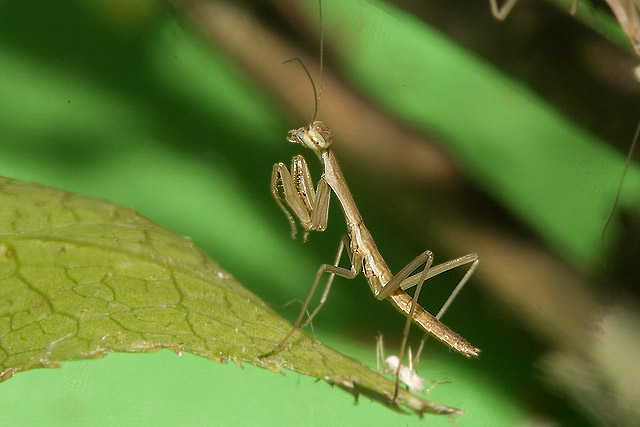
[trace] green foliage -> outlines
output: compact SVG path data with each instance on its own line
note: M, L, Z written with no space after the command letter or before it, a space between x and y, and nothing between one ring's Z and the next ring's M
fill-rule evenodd
M333 259L343 226L335 203L328 231L305 244L290 239L288 225L267 192L271 165L300 152L283 141L287 130L301 125L227 56L184 29L156 3L141 1L142 8L132 11L126 2L47 2L31 0L0 4L0 97L7 107L0 109L0 174L112 200L135 209L193 242L278 311L291 318L300 306L282 307L286 302L305 296L318 264ZM414 16L375 1L325 2L325 31L334 63L369 97L381 103L401 119L446 143L467 175L557 250L587 270L602 261L602 247L594 244L620 176L624 156L602 146L602 142L503 72L494 70L475 53L467 52ZM12 410L0 412L0 424L158 425L265 424L367 425L418 424L417 418L400 418L382 406L363 398L356 407L345 394L295 375L281 377L249 365L244 371L185 354L181 359L166 351L143 355L113 354L101 361L75 361L58 370L32 370L0 384L0 401ZM452 384L436 386L428 398L465 410L461 425L512 425L559 413L575 422L575 414L540 387L535 362L542 346L506 313L507 302L492 300L473 281L447 315L447 322L484 351L480 360L469 361L435 344L428 346L419 375L434 379L446 377ZM375 334L381 329L392 347L403 320L387 303L374 300L361 277L352 282L337 281L326 307L313 323L319 339L353 358L375 364ZM420 211L396 223L375 215L397 206L395 198L380 207L375 188L366 196L368 178L359 177L345 162L345 173L353 189L360 207L393 271L433 243L416 234L414 226L424 220ZM186 315L166 310L161 319L140 306L136 316L120 319L140 328L155 317L160 331L138 332L141 349L157 349L159 341L179 351L184 342L161 330L185 324ZM91 353L85 342L66 338L58 342L48 336L64 326L64 316L34 332L43 342L31 361L36 367L71 349ZM75 299L92 302L91 311L115 294L111 288L98 284L79 287ZM16 243L4 246L2 264L10 274L19 258L5 257L27 250ZM43 315L51 304L46 302L15 317L16 322L29 322ZM638 187L637 167L627 182L622 200L630 204ZM99 274L87 266L84 277L62 277L69 284ZM309 3L308 23L318 21L315 0ZM446 417L430 417L429 425L451 425ZM117 327L103 341L118 345ZM77 242L64 242L65 251L77 250ZM142 289L142 282L130 279L130 289ZM37 298L42 284L35 283L30 295ZM230 348L218 343L221 356L226 358ZM275 66L290 58L272 55ZM98 251L96 257L115 257L119 254ZM177 236L155 227L159 237ZM156 262L149 271L167 274ZM140 299L128 293L129 303L140 304ZM183 247L205 258L184 240ZM94 344L103 338L96 333L90 338Z

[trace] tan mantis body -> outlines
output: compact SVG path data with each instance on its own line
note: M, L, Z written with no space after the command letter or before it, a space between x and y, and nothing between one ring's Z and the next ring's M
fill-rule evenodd
M407 316L400 353L395 374L396 378L393 402L397 398L405 349L407 344L411 320L428 333L457 351L469 357L478 355L480 350L473 346L439 320L478 265L478 255L470 254L432 267L433 255L429 250L422 253L394 276L378 250L370 233L364 224L337 160L330 147L332 140L331 130L321 122L316 120L320 97L304 64L300 61L312 84L316 106L314 117L310 125L289 132L288 141L299 144L312 150L323 165L323 172L315 191L306 160L300 155L294 156L290 172L284 163L274 163L271 181L271 192L291 224L292 237L297 236L296 217L304 230L305 241L309 231L322 231L326 229L331 191L338 197L344 213L348 234L343 237L334 264L322 264L317 271L314 282L299 314L291 329L273 349L259 357L268 357L281 349L296 329L310 323L326 301L335 275L351 279L363 272L375 297L380 300L387 299L397 309ZM417 302L424 281L441 273L465 265L470 265L467 271L435 317L424 309ZM330 274L319 303L303 324L302 320L308 308L321 277L325 272ZM322 6L319 0L320 32L320 82L322 83L323 46ZM339 266L345 247L351 264L348 269ZM417 285L413 298L404 290ZM423 265L422 272L411 275ZM423 337L420 350L425 342Z
M379 252L370 233L364 224L333 151L329 148L332 136L330 129L321 122L315 121L308 126L289 132L288 141L302 145L314 151L323 165L323 175L314 189L306 161L299 155L293 157L291 173L283 163L274 164L271 185L271 190L276 200L289 219L292 227L292 236L296 237L296 217L305 231L305 237L310 230L322 231L326 228L331 190L338 197L344 213L348 232L342 239L334 264L324 264L318 269L315 280L301 311L292 328L276 346L261 357L267 357L279 350L301 323L322 275L325 271L330 275L319 303L302 326L306 326L313 319L325 302L335 275L351 279L363 272L375 297L380 300L385 299L407 316L399 360L403 359L411 320L426 332L466 356L478 356L479 350L438 320L477 267L478 259L477 254L470 254L433 267L433 253L427 249L394 276ZM433 276L463 265L470 265L468 270L435 317L423 309L417 302L423 282ZM348 269L339 266L343 251L346 246L351 265ZM407 294L404 290L417 285L414 298ZM400 363L396 375L396 396L398 391ZM423 265L422 272L411 275Z

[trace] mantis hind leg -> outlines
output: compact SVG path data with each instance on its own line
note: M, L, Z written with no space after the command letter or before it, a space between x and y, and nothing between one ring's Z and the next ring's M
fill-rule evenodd
M470 265L467 271L463 277L458 283L435 317L437 321L442 317L450 305L469 279L475 270L479 261L477 254L469 254L464 256L432 267L433 257L433 253L427 250L414 259L389 281L386 285L381 288L376 297L380 299L387 297L399 289L405 290L414 286L418 286L411 300L411 304L403 332L403 335L400 352L400 366L404 358L405 351L408 340L409 332L415 309L418 304L418 299L425 281L444 272L466 265ZM399 389L399 373L400 367L398 367L396 374L396 381L393 402L397 398L397 394ZM420 348L415 359L419 359L423 346L425 338L423 338ZM417 269L424 264L423 270L417 274L411 275Z
M400 288L402 283L412 271L422 264L424 264L424 268L422 272L418 274L420 279L418 283L413 297L411 303L411 307L407 315L400 350L398 366L395 373L396 377L392 402L396 401L399 391L400 373L408 340L411 323L413 315L424 281L426 280L433 261L433 253L428 250L420 255L399 272L383 289L385 292L389 288L389 293Z

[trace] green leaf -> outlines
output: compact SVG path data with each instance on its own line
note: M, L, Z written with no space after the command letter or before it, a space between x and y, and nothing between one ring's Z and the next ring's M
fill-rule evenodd
M362 393L391 406L389 398L393 393L393 382L373 370L326 347L306 334L298 331L290 340L291 345L269 358L258 357L272 348L290 328L290 324L235 280L188 240L157 225L130 208L48 187L1 177L0 182L0 382L29 369L58 367L58 361L101 357L110 352L152 352L166 347L180 354L184 351L222 362L230 360L240 365L246 362L278 372L285 368L327 381L355 394ZM401 389L398 402L419 413L455 414L461 411L426 401Z

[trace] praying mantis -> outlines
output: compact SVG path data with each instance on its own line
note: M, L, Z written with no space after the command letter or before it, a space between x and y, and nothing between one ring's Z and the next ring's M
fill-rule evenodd
M345 218L347 233L341 240L334 264L322 264L317 271L313 284L299 314L290 330L272 350L260 356L266 358L280 350L296 330L309 324L325 303L336 275L352 280L362 271L376 299L388 301L398 310L407 316L404 328L399 360L403 360L411 323L416 323L421 329L467 357L478 356L480 350L469 343L461 336L442 323L440 319L456 296L472 275L479 262L478 255L473 253L433 266L433 253L429 250L424 251L394 276L378 250L371 234L366 227L345 179L335 154L332 150L332 133L329 127L316 119L320 97L311 78L316 107L312 121L309 125L289 131L287 140L312 151L321 163L323 173L315 188L306 161L302 155L294 155L290 169L282 162L274 164L271 179L271 193L291 224L292 238L296 236L298 221L304 231L305 241L309 232L326 230L331 192L337 196ZM438 274L463 266L469 267L435 317L417 303L424 282ZM319 302L303 324L302 320L324 273L330 274ZM398 363L395 374L396 380L393 401L397 398L402 363ZM346 249L350 264L348 268L339 266ZM320 70L322 70L322 14L320 5L321 34L320 41ZM412 298L405 290L415 286L416 290ZM309 72L301 62L309 77Z

